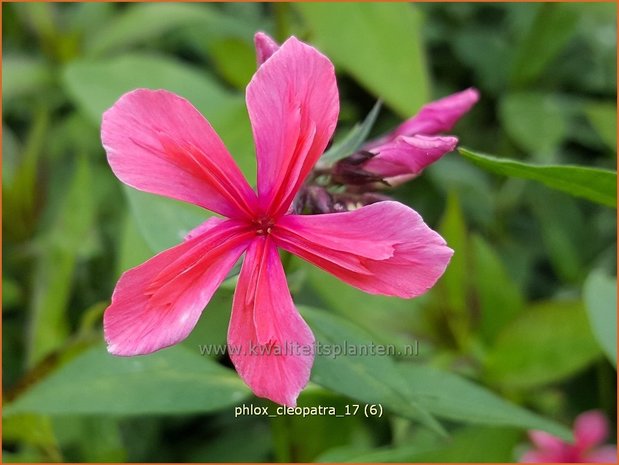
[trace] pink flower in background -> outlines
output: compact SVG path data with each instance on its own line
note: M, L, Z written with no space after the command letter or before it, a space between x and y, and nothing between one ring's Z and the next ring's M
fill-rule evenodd
M553 462L572 463L617 463L617 449L615 445L602 445L608 437L608 424L605 415L598 411L589 411L579 415L576 419L574 425L574 434L575 442L571 444L564 441L543 431L529 431L529 437L535 448L525 453L520 461L524 463L549 463Z
M252 189L208 121L186 100L168 91L139 89L123 95L103 116L102 139L112 170L121 181L137 189L193 203L225 217L210 219L188 234L185 241L121 275L104 316L104 332L110 354L125 356L145 354L176 344L188 336L212 296L241 255L245 254L234 297L227 343L237 349L228 353L239 374L255 394L294 407L298 394L308 382L313 361L313 352L288 353L275 348L312 347L315 337L294 306L278 252L279 247L300 257L367 292L408 298L418 296L431 288L443 273L453 253L437 233L429 229L417 213L401 203L386 200L351 212L305 216L290 214L292 201L332 137L340 108L333 64L316 50L292 37L280 47L268 49L261 55L265 60L247 87L246 101L255 141L257 160L257 192ZM250 350L253 345L271 349L258 355Z
M479 99L479 92L473 87L424 105L418 113L401 124L391 132L362 146L359 153L339 162L335 169L336 176L345 182L352 183L374 182L378 179L383 179L389 184L393 186L409 180L417 176L428 166L455 149L459 139L452 136L439 136L438 134L451 130L458 120L471 109ZM277 43L265 33L257 33L255 39L257 61L259 66L278 49Z

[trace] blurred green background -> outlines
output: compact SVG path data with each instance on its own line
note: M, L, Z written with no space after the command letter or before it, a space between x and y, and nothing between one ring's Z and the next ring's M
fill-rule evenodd
M203 461L514 461L526 444L525 431L535 427L565 436L572 419L585 409L600 408L616 423L616 210L526 181L487 173L456 153L448 155L420 177L392 192L443 234L456 253L443 280L425 297L409 301L366 295L297 260L289 264L288 279L295 298L319 340L419 344L419 355L407 358L349 357L316 359L311 383L298 400L300 405L382 404L383 417L234 417L234 407L244 402L275 407L252 396L223 357L201 357L197 344L224 343L234 283L226 283L215 296L193 334L181 345L144 358L118 359L107 355L102 344L101 316L120 273L179 241L184 233L207 216L198 209L124 188L108 167L99 137L100 115L123 93L136 87L165 88L189 98L212 123L251 180L256 171L243 91L255 69L253 33L264 30L280 41L292 34L319 47L335 63L342 102L338 138L365 116L379 97L385 103L372 134L387 131L431 100L473 85L481 91L481 102L453 129L464 147L529 163L567 164L616 169L616 7L614 3L493 4L253 3L215 4L3 3L2 124L3 314L3 461Z

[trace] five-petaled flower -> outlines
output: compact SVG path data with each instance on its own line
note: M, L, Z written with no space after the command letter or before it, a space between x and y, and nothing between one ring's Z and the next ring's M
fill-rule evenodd
M255 394L294 407L298 395L309 379L314 354L305 351L295 354L274 351L255 356L248 353L248 346L312 346L315 339L293 304L277 249L293 253L368 293L412 298L428 291L442 275L453 252L436 232L432 231L415 211L400 203L386 200L351 212L315 215L292 215L292 201L329 142L335 128L339 112L338 91L332 63L317 50L291 37L260 66L247 87L246 101L255 141L257 160L257 189L253 191L212 127L188 101L167 91L139 89L125 94L103 116L102 139L112 170L121 181L135 188L189 202L224 216L211 218L191 232L183 243L167 250L121 275L104 316L104 330L109 352L124 356L143 355L180 342L190 333L210 298L239 258L245 253L234 297L227 344L238 348L229 354L236 369Z
M535 430L529 432L529 437L535 448L526 452L519 461L526 463L617 463L617 448L613 445L602 445L608 436L608 422L602 412L593 410L579 414L574 423L574 443L568 443L546 432Z

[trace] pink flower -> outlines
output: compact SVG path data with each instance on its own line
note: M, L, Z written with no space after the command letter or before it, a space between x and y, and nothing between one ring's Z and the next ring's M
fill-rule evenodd
M598 411L589 411L579 415L576 419L574 425L574 434L575 442L571 444L564 441L543 431L530 431L529 436L535 448L525 453L520 461L526 463L548 463L552 462L573 463L617 463L617 450L615 445L601 446L608 436L608 424L604 414Z
M180 342L190 333L211 297L244 252L245 256L236 288L228 334L229 354L240 376L257 395L291 407L309 379L313 358L314 336L297 311L290 294L277 249L289 251L367 292L408 298L418 296L431 288L443 273L453 253L438 234L429 229L418 214L405 205L388 200L350 212L307 216L290 214L292 201L333 135L339 112L338 94L333 64L315 49L291 37L258 69L247 88L246 100L257 152L257 192L251 188L213 128L189 102L167 91L139 89L123 95L103 116L102 139L112 170L121 181L137 189L193 203L225 217L209 219L186 236L186 240L121 275L104 316L104 331L110 354L125 356L146 354ZM285 349L294 346L304 349L288 353ZM267 348L256 354L255 347Z

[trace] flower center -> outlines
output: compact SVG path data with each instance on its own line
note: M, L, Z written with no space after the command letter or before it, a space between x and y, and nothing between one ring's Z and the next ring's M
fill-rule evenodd
M262 236L270 234L272 230L274 223L272 219L268 218L258 218L253 221L255 226L256 234Z

